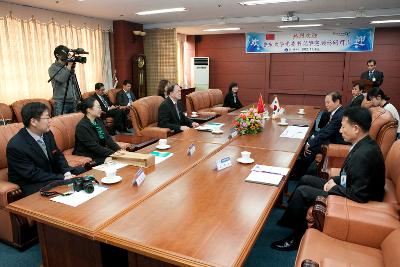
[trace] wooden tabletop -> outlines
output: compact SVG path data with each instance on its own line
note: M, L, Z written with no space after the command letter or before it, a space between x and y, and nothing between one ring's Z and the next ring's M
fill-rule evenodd
M292 152L296 153L300 151L305 141L302 139L281 138L280 136L288 126L279 126L280 119L271 119L266 120L263 132L253 136L249 135L242 136L232 141L231 145L234 145L246 147L254 147L272 150ZM312 107L290 106L285 107L286 111L283 117L286 118L289 125L309 125L308 133L312 130L317 114L319 110ZM306 115L298 115L297 113L299 107L304 108Z
M246 148L254 159L255 163L247 165L236 162L243 148L227 145L224 149L202 162L185 174L156 194L128 212L122 217L100 231L95 237L99 240L142 254L180 265L201 266L239 266L244 262L280 192L284 183L282 181L279 187L245 182L250 170L256 163L291 168L295 160L295 153L275 151L253 148ZM218 172L214 169L216 160L230 155L232 159L232 166Z
M144 169L146 176L145 181L139 186L132 186L132 180L138 169L138 167L128 166L118 170L117 174L123 177L122 182L112 185L108 185L109 189L90 200L76 207L66 205L52 201L36 193L20 200L12 203L8 207L10 211L31 217L38 221L55 226L62 227L63 229L92 237L94 232L101 226L112 221L114 217L121 213L129 207L136 205L168 184L174 181L174 179L192 167L219 148L217 144L199 143L195 142L196 150L192 156L187 156L187 147L194 142L178 140L170 140L171 149L166 150L175 154L172 157L157 165ZM100 180L106 175L103 171L92 170L86 174L93 174L96 179ZM144 153L148 153L155 150L155 144L138 151Z

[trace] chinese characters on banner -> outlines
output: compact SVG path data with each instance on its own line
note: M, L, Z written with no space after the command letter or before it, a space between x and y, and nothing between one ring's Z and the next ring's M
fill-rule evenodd
M246 33L246 53L285 53L308 52L365 52L373 50L374 32L374 28L370 28L366 29L346 29L324 30L287 31L283 32L259 33Z

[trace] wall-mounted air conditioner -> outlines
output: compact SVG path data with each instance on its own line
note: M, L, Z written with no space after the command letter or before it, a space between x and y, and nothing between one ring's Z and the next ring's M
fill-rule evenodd
M192 57L191 60L191 71L192 87L196 87L196 91L199 90L208 90L209 88L209 57Z

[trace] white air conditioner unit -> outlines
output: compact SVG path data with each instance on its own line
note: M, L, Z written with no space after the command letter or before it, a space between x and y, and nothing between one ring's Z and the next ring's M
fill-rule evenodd
M197 91L198 90L208 90L209 88L209 57L192 57L191 60L191 73L192 87L195 87Z

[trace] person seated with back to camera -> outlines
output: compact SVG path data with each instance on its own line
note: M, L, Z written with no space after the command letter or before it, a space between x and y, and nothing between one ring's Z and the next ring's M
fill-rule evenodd
M168 88L171 84L168 80L164 79L160 80L158 87L158 96L160 96L164 98L164 99L168 97L167 92L166 92Z
M95 98L91 97L85 100L84 100L78 104L79 110L85 115L76 126L75 137L75 146L73 154L92 158L98 165L104 163L105 159L116 152L121 149L117 143L111 137L106 130L102 120L100 118L102 110L98 101Z
M238 92L239 88L238 87L238 83L234 82L232 82L229 86L229 91L226 95L224 99L224 103L223 106L225 107L229 107L234 109L238 109L243 107L243 106L238 97Z
M7 145L6 154L8 165L8 173L9 181L20 186L22 191L25 196L38 192L41 188L54 181L67 179L75 177L72 173L77 175L85 171L83 167L71 168L68 164L63 154L57 147L53 134L50 130L50 116L49 109L45 104L38 102L32 102L23 106L21 113L24 126L15 136L11 138Z
M181 101L181 89L178 84L174 84L167 88L167 93L168 97L162 102L159 108L158 115L158 127L164 128L168 128L172 130L176 133L177 132L184 131L190 128L194 127L198 127L199 125L198 123L194 122L188 118L183 114L183 107Z
M100 104L102 111L106 117L113 117L113 127L116 131L116 134L127 132L131 133L133 131L130 129L128 129L128 118L126 112L117 106L113 105L105 92L105 88L103 83L95 83L95 94L91 97L94 97Z
M356 202L363 203L370 201L382 201L384 196L385 176L385 166L382 153L376 141L369 137L369 130L371 126L372 118L370 111L367 109L359 107L348 107L343 113L340 131L345 141L351 143L351 148L341 168L340 175L327 180L316 176L308 175L303 176L288 202L288 206L278 224L293 229L293 233L287 237L271 244L272 248L277 250L288 251L297 249L303 235L307 228L307 223L306 216L308 208L314 205L317 196L325 196L334 195L341 196Z

